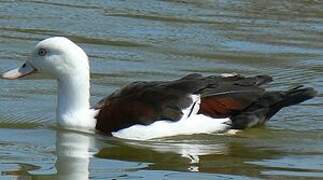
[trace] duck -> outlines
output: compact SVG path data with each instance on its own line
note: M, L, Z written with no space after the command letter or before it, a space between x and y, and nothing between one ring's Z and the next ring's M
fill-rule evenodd
M311 87L298 86L284 91L275 91L267 90L263 85L272 81L272 77L267 75L245 76L234 73L204 76L195 72L176 80L154 81L137 81L126 85L101 100L94 106L90 106L90 75L89 58L82 48L66 37L50 37L39 42L33 49L29 58L19 67L3 73L1 78L9 80L17 79L35 73L45 73L57 79L57 99L56 118L58 126L68 129L88 130L119 138L138 140L145 140L182 135L222 133L232 130L240 130L253 127L262 126L279 111L283 108L300 103L316 96L317 92Z

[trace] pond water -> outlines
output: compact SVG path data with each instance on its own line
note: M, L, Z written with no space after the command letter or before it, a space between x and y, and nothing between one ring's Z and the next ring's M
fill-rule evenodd
M323 92L323 2L316 0L287 0L277 1L255 0L238 1L216 0L113 0L101 1L97 0L77 1L59 0L55 1L37 0L20 1L8 0L0 0L0 73L21 64L29 55L32 48L39 40L52 36L66 36L76 42L89 54L91 66L92 78L91 82L92 104L129 82L141 80L158 80L175 79L189 73L217 74L227 72L234 72L246 75L265 74L272 75L275 80L269 88L276 89L283 89L303 84L316 88L319 92ZM130 141L57 129L55 125L56 81L47 77L35 76L15 81L0 80L0 179L24 178L29 179L206 179L241 179L260 178L283 179L323 178L323 128L322 93L317 98L281 111L264 127L246 130L235 135L202 135L175 137L150 142Z

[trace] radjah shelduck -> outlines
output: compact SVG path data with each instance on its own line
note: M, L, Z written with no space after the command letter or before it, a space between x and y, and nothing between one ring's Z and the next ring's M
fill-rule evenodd
M35 73L46 73L56 78L58 85L56 117L59 126L66 128L88 130L95 130L111 136L122 138L142 140L171 136L207 133L225 132L231 129L242 129L262 125L282 108L299 103L312 98L317 94L313 88L298 87L284 91L267 91L260 86L272 81L272 77L265 75L246 77L235 74L226 74L219 76L203 76L199 74L190 74L180 79L168 81L136 82L130 83L98 102L92 109L89 102L90 96L90 70L87 54L77 45L65 37L51 37L38 43L32 51L31 55L21 67L8 71L1 76L5 79L17 79Z

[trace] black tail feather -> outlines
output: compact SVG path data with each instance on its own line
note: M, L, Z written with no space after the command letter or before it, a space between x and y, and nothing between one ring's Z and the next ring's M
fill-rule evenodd
M297 104L312 98L316 96L317 92L312 88L303 88L303 86L299 86L286 91L278 91L266 92L263 97L262 97L243 111L231 117L232 123L233 128L242 129L259 125L262 125L273 116L280 110L285 107Z
M303 86L299 86L295 88L289 90L284 93L282 101L280 102L282 107L283 105L284 107L300 103L304 101L312 98L316 96L317 94L317 93L314 89L309 87L307 88L303 88Z
M267 116L267 119L271 118L271 117L281 109L285 107L291 106L297 104L298 104L314 97L318 94L317 93L313 88L303 88L303 86L299 86L285 92L281 92L280 99L272 104L270 107L269 112Z

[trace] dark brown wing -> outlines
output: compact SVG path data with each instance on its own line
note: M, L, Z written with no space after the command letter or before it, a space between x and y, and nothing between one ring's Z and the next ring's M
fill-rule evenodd
M245 108L256 98L262 95L264 90L258 86L265 82L264 78L255 77L249 78L238 76L227 78L216 76L203 77L198 74L191 74L178 80L163 82L138 82L132 83L117 91L108 97L102 100L97 104L96 109L100 109L97 119L97 124L96 128L106 133L110 133L117 130L129 127L135 124L147 125L159 120L163 120L178 121L183 115L182 110L189 107L192 103L191 94L199 94L202 98L200 113L208 115L212 117L222 117L229 116L232 112ZM253 98L249 98L251 93Z
M147 125L159 120L177 121L183 116L182 110L189 107L192 103L191 94L199 90L200 87L203 87L202 82L192 79L193 76L200 77L200 75L190 75L181 79L173 81L163 82L134 82L118 90L108 97L102 100L97 104L96 109L100 109L97 119L97 124L96 128L104 132L108 133L137 124Z

